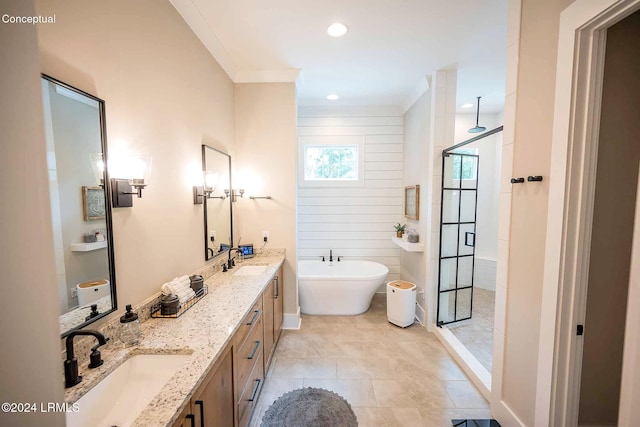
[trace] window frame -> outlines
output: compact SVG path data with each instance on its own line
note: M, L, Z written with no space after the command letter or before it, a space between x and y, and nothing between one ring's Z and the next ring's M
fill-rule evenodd
M365 151L364 136L324 136L303 136L298 138L298 186L304 188L332 188L355 187L364 187L364 167ZM351 146L357 146L357 169L357 179L346 179L306 180L304 176L305 166L305 146L334 146L338 147Z

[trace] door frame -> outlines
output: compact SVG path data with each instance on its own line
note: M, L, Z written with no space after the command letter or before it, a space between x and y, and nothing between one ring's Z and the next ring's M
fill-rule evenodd
M560 20L550 178L550 187L543 282L535 414L535 426L556 426L577 425L582 359L582 341L577 338L574 329L576 324L583 323L586 315L587 283L595 191L600 114L607 29L640 8L640 0L577 0L561 13Z

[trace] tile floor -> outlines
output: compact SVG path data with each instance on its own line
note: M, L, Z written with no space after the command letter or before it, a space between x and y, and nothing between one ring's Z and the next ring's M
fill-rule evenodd
M376 294L369 312L358 316L303 316L301 329L283 331L251 423L251 427L258 427L265 411L271 403L287 391L303 387L319 387L335 391L349 401L357 415L360 427L428 427L450 426L452 418L490 418L488 402L484 399L433 334L417 324L404 329L391 325L386 319L386 300L384 294Z
M493 332L495 308L495 291L492 291L479 288L474 288L473 293L473 306L472 319L449 325L448 327L456 337L478 360L490 373L492 371Z

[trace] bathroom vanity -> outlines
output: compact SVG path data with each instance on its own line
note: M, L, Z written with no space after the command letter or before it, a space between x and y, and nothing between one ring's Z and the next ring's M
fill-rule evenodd
M187 354L188 358L142 411L131 425L140 427L165 426L211 426L244 427L248 426L276 345L280 335L283 319L282 270L284 251L256 257L227 272L219 272L205 280L210 292L182 316L176 319L149 319L142 323L142 337L139 345L127 348L113 344L106 345L103 353L104 365L96 369L87 369L86 360L81 360L80 374L84 377L82 382L65 393L67 403L81 402L80 398L87 393L132 356L142 354ZM252 266L245 275L240 269L245 266ZM114 426L118 420L107 420Z
M282 266L277 272L268 282L267 286L239 324L238 328L222 351L221 355L203 382L185 407L177 421L172 425L176 427L207 426L221 427L226 426L248 427L276 345L280 335L283 317L282 297L281 292Z

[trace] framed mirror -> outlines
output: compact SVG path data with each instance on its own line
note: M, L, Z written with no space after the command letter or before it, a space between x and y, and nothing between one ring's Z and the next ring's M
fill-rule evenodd
M232 206L231 199L228 195L231 188L231 157L227 154L206 145L202 145L202 155L204 179L204 225L205 247L205 260L209 260L229 250L233 243L232 228Z
M105 123L105 104L103 100L46 75L41 76L47 155L51 214L56 260L56 273L60 318L60 333L63 338L72 331L83 327L116 310L117 306L111 214L109 181L106 167L107 153Z

